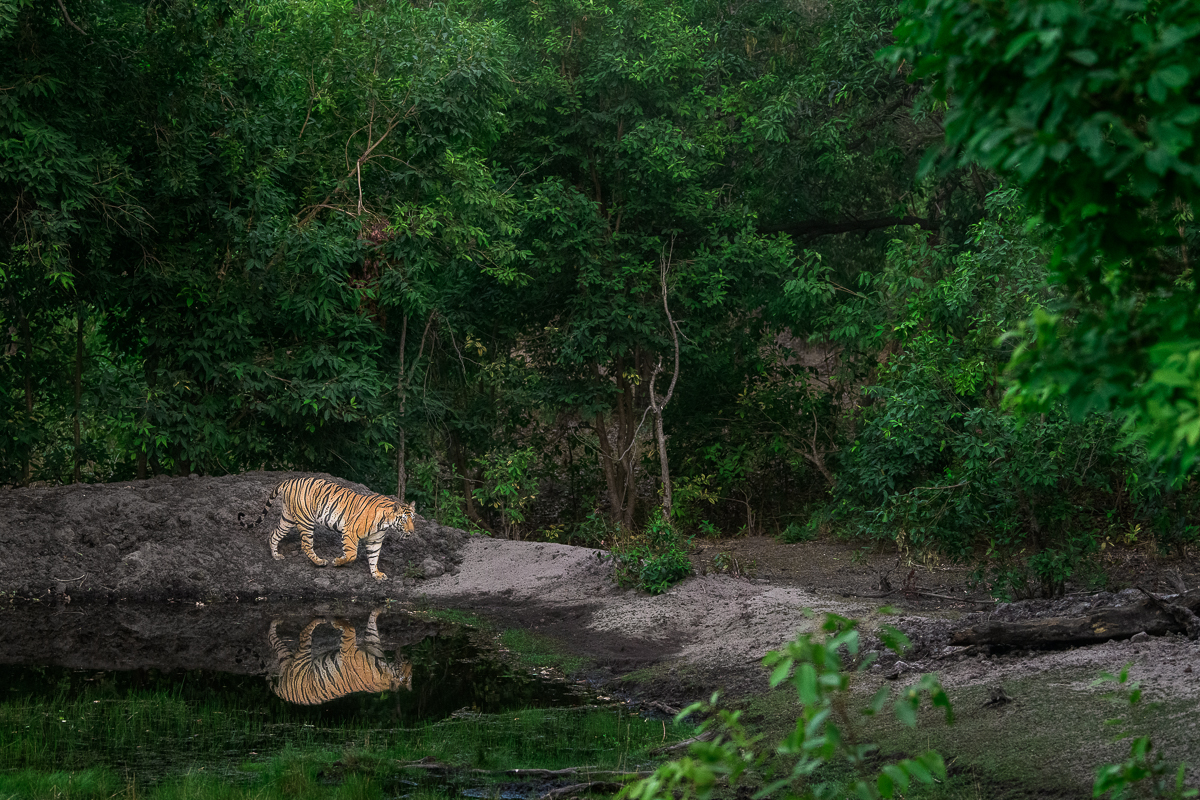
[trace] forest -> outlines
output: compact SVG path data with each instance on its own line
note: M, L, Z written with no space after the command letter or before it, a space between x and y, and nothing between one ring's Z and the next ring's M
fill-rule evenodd
M1068 580L1096 580L1092 557L1105 548L1137 545L1178 557L1200 544L1200 312L1193 261L1200 230L1200 5L1191 0L960 2L956 0L548 0L0 1L0 483L20 486L283 469L327 472L415 502L419 512L446 524L512 538L628 548L646 589L669 583L687 537L770 535L797 542L831 534L927 557L971 560L997 597L1057 595Z

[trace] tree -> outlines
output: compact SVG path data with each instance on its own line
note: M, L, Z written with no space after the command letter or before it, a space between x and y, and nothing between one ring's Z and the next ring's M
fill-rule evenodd
M1035 0L1012 3L963 3L956 0L909 0L890 60L930 83L935 98L947 104L945 144L929 155L944 166L979 164L1011 176L1022 188L1026 203L1059 232L1061 244L1052 263L1051 282L1063 288L1063 302L1030 320L1031 341L1013 356L1014 399L1027 408L1044 411L1063 399L1076 419L1096 410L1114 410L1124 417L1129 433L1146 439L1150 451L1186 470L1200 454L1200 313L1195 306L1196 278L1191 262L1197 231L1193 216L1200 192L1200 8L1192 1L1094 0L1077 4Z

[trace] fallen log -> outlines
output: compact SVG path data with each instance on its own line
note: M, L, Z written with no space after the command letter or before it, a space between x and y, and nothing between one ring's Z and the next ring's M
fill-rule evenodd
M1138 603L1115 608L1100 608L1084 616L1068 617L1051 617L1014 622L991 621L954 631L950 638L951 645L996 645L1013 647L1079 645L1126 639L1143 631L1151 635L1164 635L1170 633L1186 633L1190 636L1197 631L1196 625L1188 625L1182 608L1194 613L1200 608L1200 590L1194 589L1190 592L1167 599L1156 597L1147 592L1148 598Z

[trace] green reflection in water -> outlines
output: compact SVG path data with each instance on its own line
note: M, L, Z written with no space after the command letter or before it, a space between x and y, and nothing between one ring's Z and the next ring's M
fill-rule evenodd
M154 671L102 672L49 667L0 667L0 799L54 797L66 800L100 798L151 798L398 797L445 796L462 788L491 797L486 778L471 778L469 787L455 779L430 784L425 772L397 767L398 762L430 758L442 763L479 769L558 768L584 765L626 770L647 762L649 749L690 734L690 728L628 715L619 709L593 707L569 685L539 680L484 655L463 631L429 638L386 657L390 662L411 664L411 686L377 694L353 694L316 706L294 705L278 698L265 677L200 671Z

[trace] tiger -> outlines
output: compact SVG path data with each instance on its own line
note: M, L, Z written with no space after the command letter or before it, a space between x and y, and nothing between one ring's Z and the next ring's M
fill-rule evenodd
M380 693L401 688L412 691L412 666L410 662L388 663L382 651L376 620L381 611L377 609L370 614L362 648L357 645L355 628L339 620L314 619L301 632L296 650L292 652L277 633L278 619L272 621L267 636L278 660L278 675L268 677L272 691L284 701L306 705L314 705L330 701L354 692ZM326 621L341 632L341 641L337 650L313 656L313 631Z
M302 550L315 565L324 566L329 562L315 554L313 547L314 525L319 522L342 534L343 555L333 560L334 567L352 563L357 559L359 543L365 540L370 571L376 581L387 581L387 575L378 569L378 561L384 537L391 528L400 528L402 540L414 532L415 503L401 503L379 494L363 494L340 486L326 479L310 477L285 480L273 490L258 518L252 523L246 522L244 512L238 514L238 520L244 529L252 528L261 522L277 496L283 496L281 519L269 537L270 552L275 560L283 560L277 546L293 526L300 527Z

